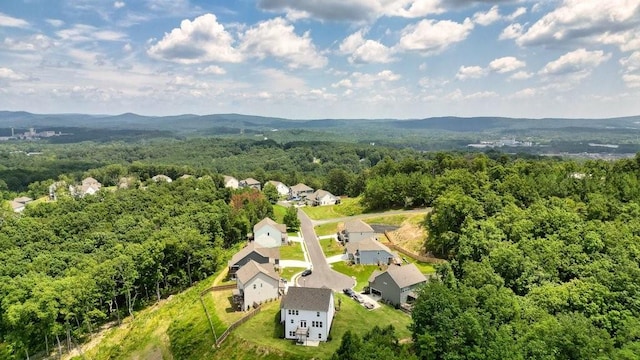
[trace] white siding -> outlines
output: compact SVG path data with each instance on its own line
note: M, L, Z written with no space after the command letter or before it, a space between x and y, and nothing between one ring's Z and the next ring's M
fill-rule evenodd
M244 284L238 281L238 289L243 290L244 296L244 305L243 310L247 310L248 307L252 307L254 303L260 304L268 300L273 300L278 298L278 291L279 281L268 276L262 273L260 273Z

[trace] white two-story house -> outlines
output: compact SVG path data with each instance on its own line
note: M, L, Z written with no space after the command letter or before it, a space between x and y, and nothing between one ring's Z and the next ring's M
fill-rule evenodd
M334 298L332 290L327 288L290 287L286 295L282 298L281 302L280 319L284 326L284 338L296 340L301 343L305 343L309 340L316 341L327 341L335 312Z

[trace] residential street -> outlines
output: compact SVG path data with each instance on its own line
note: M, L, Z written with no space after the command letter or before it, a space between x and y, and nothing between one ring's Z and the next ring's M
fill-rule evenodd
M355 285L355 281L350 277L332 270L326 260L319 242L314 230L314 226L312 220L300 209L298 209L298 217L301 223L301 230L308 252L309 258L313 266L313 273L306 277L298 277L297 282L298 286L315 287L317 288L325 286L334 290L339 291L345 288L350 288Z

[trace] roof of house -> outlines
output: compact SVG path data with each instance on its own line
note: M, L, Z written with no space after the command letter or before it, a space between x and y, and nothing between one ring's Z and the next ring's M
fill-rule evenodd
M399 288L403 288L423 282L427 281L427 279L419 270L414 264L408 264L401 266L391 266L384 272L388 273L392 280L396 283ZM378 277L381 273L374 276L375 270L370 279Z
M331 305L330 301L333 295L332 290L327 288L290 287L289 286L287 294L283 298L281 302L281 308L290 309L316 311L328 311Z
M356 219L356 220L349 221L345 223L345 231L348 232L374 232L373 228L360 219Z
M241 181L242 182L248 185L259 184L257 185L262 184L257 180L252 178L248 178Z
M186 174L183 175L179 178L182 179L187 179L192 177L192 175Z
M161 174L155 176L153 176L152 179L153 180L157 182L157 181L161 181L172 182L172 179L169 177L165 175Z
M296 192L302 192L313 191L313 188L310 187L302 183L299 183L295 185L291 187L290 186L291 191Z
M391 254L394 254L392 250L372 237L363 240L355 243L351 242L347 243L346 249L348 253L354 253L358 250L363 251L385 251Z
M229 182L229 181L233 180L237 181L237 179L236 178L232 176L224 175L223 178L225 183Z
M25 208L25 204L20 202L14 201L10 201L10 205L13 211L16 212L21 210Z
M335 198L335 196L326 190L318 189L309 197L312 199L320 199L326 196L330 196Z
M96 179L91 177L88 177L84 179L83 178L82 183L83 185L88 184L100 184Z
M253 278L260 273L264 274L275 280L279 280L279 275L275 271L271 265L263 266L252 260L251 260L244 265L236 272L236 277L240 282L244 284Z
M254 251L259 254L265 257L272 259L280 259L280 249L276 247L277 248L269 248L263 247L258 244L254 242L250 242L248 245L235 254L233 256L229 262L229 266L234 265Z
M277 223L273 220L268 217L267 217L262 220L253 226L254 234L258 230L264 226L269 225L270 225L281 231L282 233L286 233L286 225Z
M32 201L33 201L33 199L29 197L23 196L22 197L18 197L13 200L13 201L24 204L28 203Z

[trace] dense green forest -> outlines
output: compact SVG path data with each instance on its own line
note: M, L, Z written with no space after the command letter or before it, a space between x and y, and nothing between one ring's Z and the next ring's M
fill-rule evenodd
M57 348L59 342L82 340L99 326L182 289L216 271L255 222L273 211L267 196L257 193L233 192L223 188L221 174L282 181L290 185L300 182L341 195L359 196L367 210L425 206L434 207L423 223L428 233L423 250L450 261L439 269L439 280L432 281L422 290L412 315L413 343L399 343L392 329L384 328L360 338L350 335L336 355L340 358L384 358L384 354L402 354L402 358L439 359L635 359L640 357L640 173L640 157L614 161L589 160L577 161L498 153L430 153L368 145L321 142L279 144L274 142L224 139L164 140L128 143L45 145L38 157L0 148L0 163L4 198L25 194L37 197L47 194L48 185L59 180L71 183L92 175L106 186L116 186L121 177L131 177L136 186L77 199L65 196L29 207L20 215L2 212L0 227L0 359ZM175 179L186 173L195 176L170 183L154 183L148 179L161 172Z

